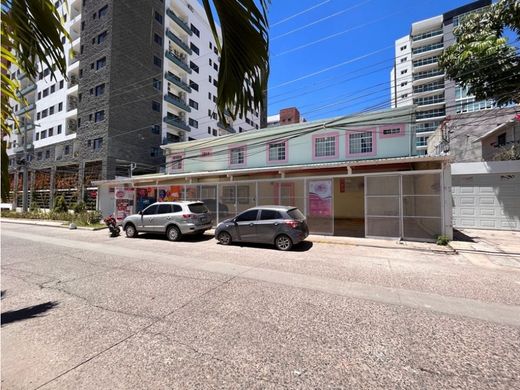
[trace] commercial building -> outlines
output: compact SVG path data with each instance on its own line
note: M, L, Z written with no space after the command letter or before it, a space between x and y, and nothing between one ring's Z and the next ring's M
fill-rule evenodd
M453 30L465 15L491 5L491 0L478 0L434 17L413 23L409 34L395 41L395 57L394 66L390 74L391 86L391 107L398 107L416 105L416 122L414 129L417 135L417 149L419 154L426 153L428 138L448 115L459 113L477 111L494 107L494 101L476 101L475 97L468 94L467 89L459 87L452 81L446 78L444 72L438 68L438 60L444 49L452 45L455 41Z
M439 235L451 236L450 166L446 156L416 156L415 137L411 129L413 118L413 107L406 107L366 114L271 128L220 137L209 141L202 140L167 145L163 147L167 154L167 169L165 174L145 175L126 179L95 182L100 190L99 207L104 214L116 213L119 218L142 209L153 202L168 200L202 200L207 204L216 223L254 206L272 204L294 205L300 208L307 217L311 232L362 237L388 237L432 241Z
M302 123L306 121L300 114L299 110L295 107L288 108L280 109L279 114L273 115L267 117L267 127L284 126L284 125Z
M448 155L453 159L452 170L453 223L455 228L473 228L507 230L520 230L520 118L515 107L509 108L497 108L487 111L485 116L478 112L458 114L445 121L428 140L428 155Z
M33 82L13 68L12 75L20 80L22 94L27 98L27 106L14 108L22 123L22 131L9 139L8 153L14 204L20 207L22 182L20 171L23 163L27 163L30 170L30 189L32 200L44 209L52 205L55 194L63 194L70 205L83 198L89 207L95 207L95 189L90 187L92 180L108 179L120 176L158 172L164 168L164 157L160 148L161 144L218 136L235 131L257 129L260 125L259 112L249 112L247 116L226 127L219 124L215 111L219 58L202 6L195 0L184 1L178 0L123 1L105 0L71 0L55 3L65 20L65 26L71 37L70 42L63 38L67 60L67 73L52 78L50 69L40 66L38 79ZM23 150L26 141L29 153L25 162Z

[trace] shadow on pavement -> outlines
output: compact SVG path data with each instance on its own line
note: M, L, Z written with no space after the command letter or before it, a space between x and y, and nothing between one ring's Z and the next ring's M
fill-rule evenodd
M1 324L2 326L6 324L24 320L40 316L41 314L46 312L58 305L58 303L49 301L41 304L32 306L17 310L12 311L8 311L1 314Z
M274 245L269 244L249 243L234 242L229 245L231 246L235 246L252 248L256 248L272 250L280 252ZM303 241L298 244L294 245L290 252L304 252L309 250L313 247L313 243L309 241ZM222 245L219 242L218 245Z
M454 229L453 232L453 239L454 241L471 242L475 242L474 238L471 237L456 229Z
M180 238L179 242L191 242L196 243L208 241L215 238L213 235L206 234L200 235L187 234ZM157 240L168 241L166 235L162 234L144 233L140 233L135 239L152 239Z

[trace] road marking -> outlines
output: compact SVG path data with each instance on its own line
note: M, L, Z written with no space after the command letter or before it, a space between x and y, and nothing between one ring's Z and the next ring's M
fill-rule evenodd
M235 276L239 275L243 278L272 283L303 289L308 289L341 296L373 301L385 304L396 305L483 320L505 325L520 327L520 306L484 302L477 300L439 295L410 290L392 288L311 276L301 274L216 261L209 261L205 258L199 258L193 257L188 259L169 254L154 253L142 250L126 248L113 245L78 241L41 235L10 231L3 229L2 235L10 237L64 247L78 249L81 245L81 249L132 259L139 259L164 263L184 268L213 273Z

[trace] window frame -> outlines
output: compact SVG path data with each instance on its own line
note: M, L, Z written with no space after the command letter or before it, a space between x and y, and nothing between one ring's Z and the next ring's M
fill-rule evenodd
M379 138L386 138L403 137L405 134L405 125L403 124L396 124L394 125L387 125L379 126ZM393 129L397 129L401 130L397 133L388 134L384 134L385 129L386 130L390 130Z
M283 140L276 141L270 142L268 142L266 146L266 161L269 163L286 163L288 160L289 147L287 138ZM280 144L284 144L284 152L285 158L282 160L273 160L271 159L270 150L271 145L278 145Z
M231 167L239 167L246 166L247 164L247 145L243 144L236 144L228 147L228 165ZM232 154L234 149L243 149L243 162L239 163L232 163Z
M316 134L312 136L312 157L313 161L329 160L333 159L337 159L339 156L339 132L330 132L324 133ZM316 144L318 139L325 138L329 138L334 136L335 140L335 154L328 156L316 156Z
M350 157L365 156L373 156L377 155L377 145L376 128L361 128L354 131L346 131L346 156ZM370 132L372 136L372 149L370 152L350 153L350 135L364 133L366 132Z

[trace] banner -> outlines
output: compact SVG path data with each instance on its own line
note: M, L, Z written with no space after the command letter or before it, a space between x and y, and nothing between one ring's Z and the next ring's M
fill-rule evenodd
M136 188L136 212L142 211L147 207L152 204L156 202L156 197L155 193L156 189L153 187L147 187L143 188Z
M115 188L115 197L114 195L115 203L115 217L118 222L122 221L127 216L133 214L134 208L134 188Z
M327 217L332 216L332 180L318 180L316 181L309 181L309 211L308 209L309 216L323 217Z

